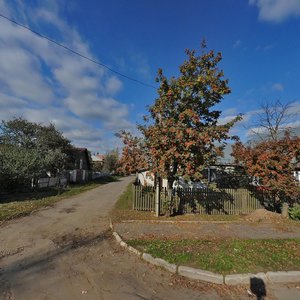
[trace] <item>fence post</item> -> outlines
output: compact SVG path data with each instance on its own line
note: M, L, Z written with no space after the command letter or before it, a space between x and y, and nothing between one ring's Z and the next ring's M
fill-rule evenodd
M161 177L157 176L156 184L155 197L155 216L158 217L159 217L160 213L160 178Z
M135 210L136 196L136 188L135 184L132 184L132 188L133 202L132 206L133 204L133 210Z
M282 205L282 211L281 213L282 217L286 218L289 216L289 212L288 214L289 210L288 211L289 207L288 203L284 202Z

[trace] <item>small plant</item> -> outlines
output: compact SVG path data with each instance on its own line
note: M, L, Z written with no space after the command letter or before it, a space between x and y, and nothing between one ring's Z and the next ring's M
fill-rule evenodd
M289 208L289 215L292 220L300 221L300 207L293 207Z

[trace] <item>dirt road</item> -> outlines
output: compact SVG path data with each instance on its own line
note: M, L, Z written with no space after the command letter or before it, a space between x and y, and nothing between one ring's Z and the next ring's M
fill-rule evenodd
M34 300L39 299L49 300L88 299L123 299L181 299L249 299L245 287L231 287L211 285L198 282L192 282L154 267L144 262L139 258L126 252L120 248L112 237L109 227L108 212L132 178L125 178L118 182L110 183L72 198L61 201L53 207L41 210L29 216L5 223L0 228L0 299ZM295 293L290 297L289 287L278 289L277 297L273 297L274 293L269 294L268 299L299 299Z
M118 182L110 183L72 198L57 203L54 207L41 210L29 216L3 224L0 228L0 299L65 299L209 299L222 299L219 295L222 291L205 284L190 288L184 287L190 283L179 281L168 273L147 264L120 248L112 238L107 215L115 202L132 178L125 178Z

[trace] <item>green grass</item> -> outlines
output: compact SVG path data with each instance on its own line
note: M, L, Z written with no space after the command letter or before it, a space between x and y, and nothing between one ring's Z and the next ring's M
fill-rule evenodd
M81 184L71 185L65 189L57 189L53 188L49 189L42 189L35 191L19 193L11 193L6 195L2 194L0 198L0 222L3 221L27 215L43 207L52 206L56 202L79 194L92 189L109 182L116 181L117 179L116 177L106 176L85 184Z
M129 184L126 189L123 193L119 198L116 204L115 205L115 209L120 210L131 210L132 208L133 202L133 195L132 184Z
M246 240L128 240L128 244L155 257L159 257L178 265L184 265L224 274L245 273L253 273L271 271L275 271L300 270L300 239L294 239L276 240L272 239L264 240L251 240Z
M135 211L132 209L133 203L133 194L132 183L130 183L127 187L114 206L110 213L110 216L113 222L118 222L124 220L139 219L141 216L140 212Z

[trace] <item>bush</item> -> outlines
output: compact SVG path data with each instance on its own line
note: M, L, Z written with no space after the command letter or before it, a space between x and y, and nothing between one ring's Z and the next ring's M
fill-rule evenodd
M300 207L293 207L289 208L289 215L292 220L300 221Z

